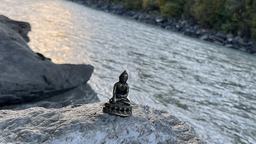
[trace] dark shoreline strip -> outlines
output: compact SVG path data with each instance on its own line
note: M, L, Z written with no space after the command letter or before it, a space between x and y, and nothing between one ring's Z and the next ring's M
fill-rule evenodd
M217 44L218 45L224 46L230 48L236 49L241 51L256 55L256 45L254 45L252 40L251 39L249 40L240 36L239 35L235 36L232 34L223 34L222 32L214 30L206 29L201 28L199 25L189 25L187 21L181 18L181 19L172 18L172 19L167 18L167 19L164 18L160 15L156 15L149 12L141 11L127 10L123 5L112 3L114 2L109 2L106 0L67 0L74 2L96 9L115 14L139 21L145 23L163 28L172 31L181 33L187 36L196 38Z

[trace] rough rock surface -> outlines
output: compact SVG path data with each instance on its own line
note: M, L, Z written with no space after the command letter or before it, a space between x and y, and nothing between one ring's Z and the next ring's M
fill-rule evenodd
M130 117L121 117L107 114L102 112L104 102L97 103L82 105L70 106L58 109L47 109L40 107L36 107L23 110L0 110L0 143L76 143L74 144L83 143L158 143L175 144L179 143L204 144L205 142L197 138L196 134L193 128L170 114L145 106L132 104L133 108L133 115Z
M91 65L87 65L81 64L82 65L62 64L55 64L50 61L50 59L46 58L41 54L34 53L28 46L28 45L25 43L29 41L27 34L30 29L30 24L23 22L19 22L11 20L4 16L0 15L0 106L10 105L20 103L25 103L38 100L52 96L81 85L87 82L92 74L93 68Z
M25 22L15 21L8 18L2 15L0 15L0 22L2 27L2 24L6 24L4 25L11 29L20 34L26 42L29 42L30 41L28 36L27 35L30 30L31 32L31 27L29 23Z

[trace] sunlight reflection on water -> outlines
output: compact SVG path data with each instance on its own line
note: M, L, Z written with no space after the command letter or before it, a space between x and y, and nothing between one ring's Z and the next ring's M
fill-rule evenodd
M32 26L32 30L29 34L31 41L29 44L34 51L39 52L50 58L56 63L72 63L77 64L84 63L93 65L95 69L89 83L103 102L111 96L113 84L117 81L120 73L126 69L129 75L128 83L131 88L129 97L134 102L149 105L159 109L165 110L192 125L201 138L211 143L256 143L255 135L256 111L256 82L256 57L251 55L199 41L147 25L139 23L116 16L94 10L69 2L58 0L26 0L20 1L6 0L2 0L0 7L0 13L17 20L28 21Z

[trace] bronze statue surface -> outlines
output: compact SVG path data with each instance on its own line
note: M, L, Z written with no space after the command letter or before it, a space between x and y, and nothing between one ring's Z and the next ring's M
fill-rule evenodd
M103 112L120 116L131 116L132 114L132 108L130 105L130 100L127 98L129 93L129 85L126 83L128 79L128 75L126 71L124 71L119 77L119 81L115 83L113 90L113 95L109 102L105 103L104 107L103 108Z

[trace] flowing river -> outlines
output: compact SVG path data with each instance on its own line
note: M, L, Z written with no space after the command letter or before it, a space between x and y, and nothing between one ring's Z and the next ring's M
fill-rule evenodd
M79 64L84 63L93 65L95 69L89 83L100 99L102 101L108 100L111 96L114 83L118 81L118 77L123 70L127 70L129 77L128 83L130 87L130 91L129 98L135 103L147 105L164 110L186 122L194 127L200 138L210 143L222 144L249 143L256 143L256 56L248 54L191 38L172 32L107 13L88 8L78 4L62 0L0 0L0 13L12 19L29 22L32 26L32 30L29 34L30 40L29 45L34 51L39 52L50 58L56 63L68 63Z

